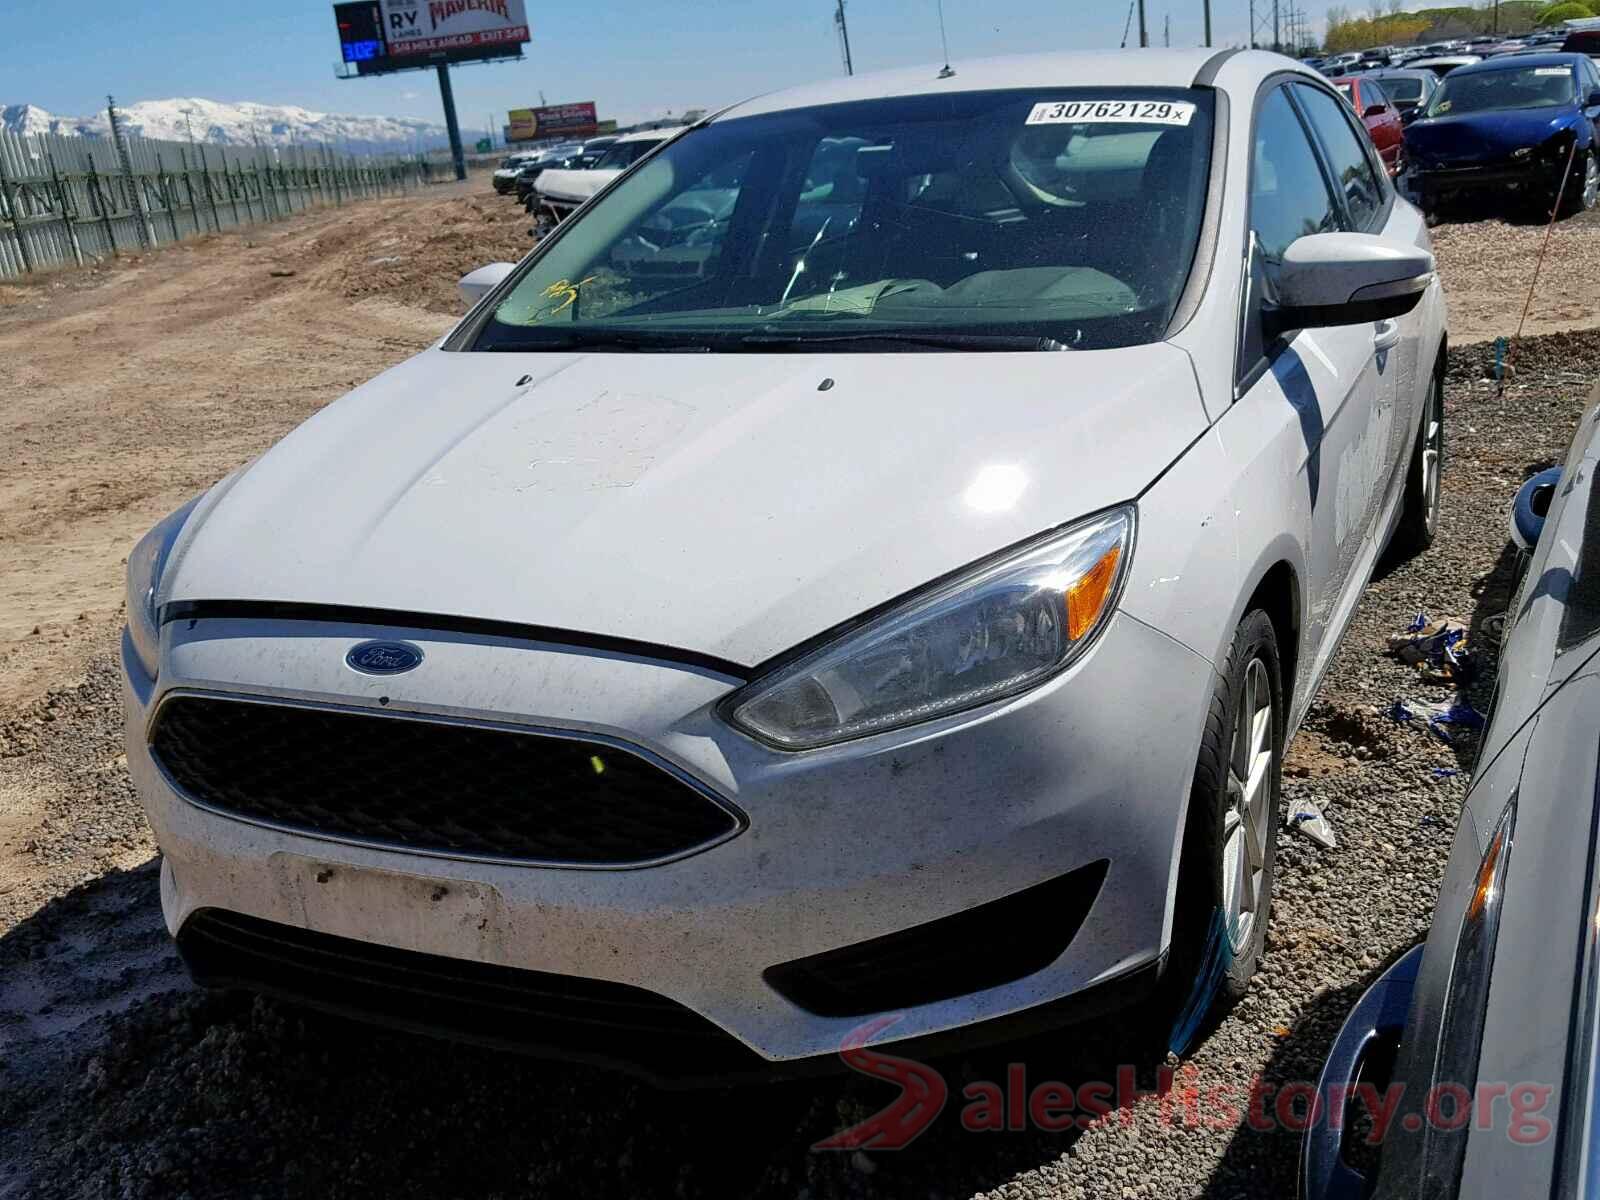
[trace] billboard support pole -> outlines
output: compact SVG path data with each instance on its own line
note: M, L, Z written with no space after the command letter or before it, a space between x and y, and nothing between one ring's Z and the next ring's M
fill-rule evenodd
M442 61L436 65L442 102L449 138L456 179L463 182L467 177L464 153L451 82L448 62Z

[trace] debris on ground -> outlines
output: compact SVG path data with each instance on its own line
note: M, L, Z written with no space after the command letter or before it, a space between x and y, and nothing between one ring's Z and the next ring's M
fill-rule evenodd
M1390 636L1387 640L1388 652L1409 665L1416 667L1423 682L1454 685L1459 688L1470 684L1475 675L1476 665L1467 647L1468 623L1462 618L1450 616L1430 620L1424 612L1419 611L1404 631Z
M1288 816L1289 827L1303 834L1325 849L1337 848L1337 838L1322 809L1308 798L1303 796L1291 799Z
M1458 745L1484 726L1486 718L1463 696L1459 695L1449 701L1434 703L1396 699L1387 713L1398 724L1420 723L1431 733L1449 745Z

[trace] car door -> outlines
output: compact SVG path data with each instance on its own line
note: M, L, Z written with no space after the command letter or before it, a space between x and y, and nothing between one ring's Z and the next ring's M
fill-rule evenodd
M1600 106L1588 105L1588 99L1600 90L1600 69L1596 68L1594 61L1587 57L1579 61L1578 72L1578 100L1590 122L1596 138L1596 144L1600 144Z
M1295 331L1269 340L1263 337L1262 311L1272 304L1280 264L1289 244L1303 235L1338 231L1348 222L1308 126L1289 92L1298 84L1284 83L1272 88L1259 100L1254 117L1250 171L1250 254L1240 332L1239 400L1253 421L1280 421L1289 413L1298 428L1293 446L1298 470L1291 491L1292 510L1283 514L1303 542L1305 561L1303 638L1313 652L1301 658L1300 683L1316 677L1347 614L1373 501L1375 481L1363 449L1369 445L1377 378L1374 362L1374 330L1371 324Z
M1393 174L1398 167L1401 144L1399 122L1392 104L1377 82L1371 79L1362 79L1357 81L1352 94L1353 105L1387 172Z
M1354 485L1367 489L1365 518L1367 529L1373 530L1407 457L1418 404L1417 375L1423 316L1421 308L1401 317L1358 327L1367 331L1374 397L1367 432L1353 448ZM1342 105L1324 90L1298 83L1293 90L1315 134L1330 175L1341 194L1341 227L1347 231L1398 236L1409 242L1415 236L1402 231L1409 210L1396 209L1392 189L1366 138L1362 137Z

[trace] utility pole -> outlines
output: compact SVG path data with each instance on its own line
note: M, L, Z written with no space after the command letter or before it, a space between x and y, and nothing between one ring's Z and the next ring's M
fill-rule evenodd
M467 177L464 153L451 83L448 61L442 61L436 64L441 97L455 170L455 176L458 181L464 181Z
M1163 46L1169 49L1171 45L1170 36L1170 13L1165 15L1164 21Z
M836 0L836 6L835 23L841 39L843 60L847 76L853 76L853 65L846 20L844 0Z
M1139 47L1144 48L1149 46L1149 40L1146 16L1145 0L1137 0L1137 5L1139 29Z
M1279 0L1273 0L1272 18L1273 22L1273 50L1280 52L1282 47L1280 28Z
M1211 0L1203 0L1204 26L1204 44L1207 48L1212 46Z

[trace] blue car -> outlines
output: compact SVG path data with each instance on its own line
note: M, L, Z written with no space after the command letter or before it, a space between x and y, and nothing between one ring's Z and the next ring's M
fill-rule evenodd
M1430 217L1451 200L1474 193L1513 191L1542 203L1554 203L1559 190L1563 216L1590 209L1600 197L1600 163L1596 160L1600 115L1600 73L1588 56L1569 53L1500 56L1450 71L1420 117L1406 127L1405 153L1413 168L1407 184ZM1562 192L1561 180L1570 162L1572 172Z

